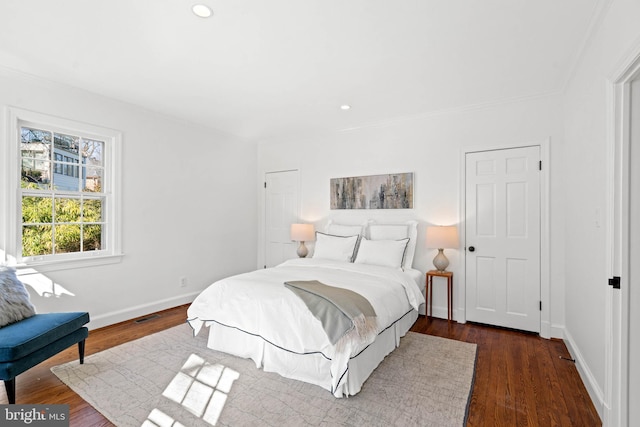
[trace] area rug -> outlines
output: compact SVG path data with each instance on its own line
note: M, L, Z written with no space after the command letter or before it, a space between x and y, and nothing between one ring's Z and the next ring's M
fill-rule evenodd
M465 424L475 373L476 345L427 335L410 332L402 339L400 347L386 358L365 383L360 393L348 398L338 399L320 387L289 379L257 369L253 361L232 356L206 348L206 333L194 338L190 327L185 324L86 357L83 366L76 361L51 368L60 379L117 426L228 426L232 427L255 426L461 426Z

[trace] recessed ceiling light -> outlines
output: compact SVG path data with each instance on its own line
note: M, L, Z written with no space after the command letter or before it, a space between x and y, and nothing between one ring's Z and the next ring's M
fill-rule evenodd
M193 13L199 17L203 18L207 18L211 16L212 14L212 10L207 6L203 4L196 4L192 6L192 9Z
M351 109L351 106L347 104L344 104L339 107L343 110L347 110Z

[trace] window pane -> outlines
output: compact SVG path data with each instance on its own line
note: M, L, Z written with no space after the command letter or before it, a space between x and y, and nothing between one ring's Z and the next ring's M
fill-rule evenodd
M54 181L53 185L54 189L58 190L67 191L79 191L79 187L80 183L78 177L74 177L74 168L78 167L70 164L65 163L59 164L56 163L56 167L54 175Z
M55 225L55 253L59 253L80 252L81 248L80 231L80 225L78 224Z
M50 132L32 128L20 127L21 144L20 144L22 163L21 174L22 188L35 188L37 184L41 188L49 188L51 164L48 160L50 160L51 134Z
M52 223L52 197L23 196L22 201L22 222L26 224L33 223L39 224L40 223Z
M84 192L102 192L103 188L103 178L104 174L103 163L104 142L95 140L83 139L82 142L82 149L83 163L85 166L82 173L84 178L82 187Z
M39 145L46 146L50 146L51 142L51 134L50 132L32 128L21 127L21 143L23 149L30 147L35 147ZM48 153L48 147L47 150Z
M102 213L103 205L103 199L85 199L83 206L83 222L101 222L103 217Z
M78 223L81 221L81 211L80 200L76 198L63 198L57 197L55 200L55 208L56 222L59 223L71 222Z
M89 167L83 168L84 184L83 191L88 192L102 192L103 188L102 189L103 176L104 172L102 168Z
M62 134L55 133L54 136L54 142L55 152L61 152L70 153L78 157L80 137Z
M80 138L77 136L56 133L54 136L54 162L53 187L58 190L69 191L79 191L81 184L79 180L78 166L80 155L79 156Z
M100 141L87 139L82 139L82 157L86 159L86 164L92 166L103 166L103 160L104 142Z
M22 256L28 256L47 255L52 253L52 226L48 225L43 225L41 226L23 226L22 241Z
M28 159L23 158L21 166L21 188L44 189L49 189L50 185L50 177L51 163L47 161Z
M99 224L93 224L91 225L86 225L83 227L84 233L83 239L84 251L101 250L102 248L102 232L103 226Z

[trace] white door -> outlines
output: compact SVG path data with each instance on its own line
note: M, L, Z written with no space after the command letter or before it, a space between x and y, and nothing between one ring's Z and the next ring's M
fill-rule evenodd
M288 259L296 257L297 242L291 242L290 233L291 224L298 221L299 213L299 182L298 171L265 173L265 268L275 266Z
M640 425L640 408L637 404L640 400L640 342L638 334L640 322L640 265L638 261L640 257L640 77L631 83L630 134L630 142L629 146L630 158L629 176L630 182L628 194L629 200L629 221L628 225L629 245L629 251L627 261L629 268L629 278L627 283L628 295L628 321L626 337L628 337L628 398L627 402L629 414L629 426L635 426ZM623 293L622 298L626 297Z
M603 420L605 425L634 426L640 425L640 407L637 403L640 398L640 344L639 330L640 316L640 231L640 56L636 53L631 61L623 66L610 86L612 94L612 109L613 147L609 173L612 185L612 196L611 201L612 213L609 225L608 242L612 248L610 252L610 286L613 278L620 278L619 283L607 293L608 311L608 339L606 344L607 366L607 379L611 380L606 384L604 405L607 410ZM640 53L640 44L635 50Z
M465 157L466 169L465 235L466 253L466 320L540 333L540 235L540 146L527 147L467 153Z

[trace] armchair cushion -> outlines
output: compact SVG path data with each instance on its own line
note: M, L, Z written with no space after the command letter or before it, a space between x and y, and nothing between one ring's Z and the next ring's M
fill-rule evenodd
M8 362L22 358L49 345L83 327L83 325L89 322L89 314L85 312L71 312L67 313L54 313L38 314L6 326L0 329L0 362Z

